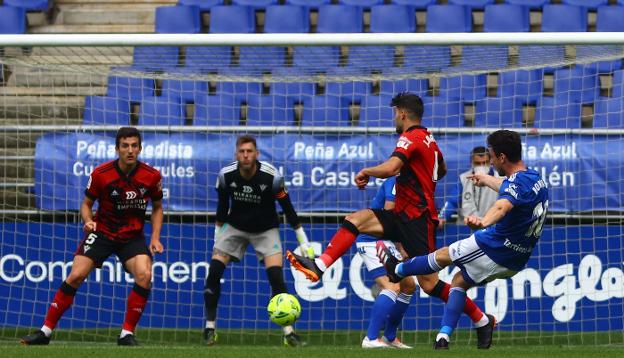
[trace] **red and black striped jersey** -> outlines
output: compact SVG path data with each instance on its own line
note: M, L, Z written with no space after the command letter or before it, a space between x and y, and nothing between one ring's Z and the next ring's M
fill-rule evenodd
M103 232L107 237L114 241L125 241L143 236L143 229L145 221L145 214L148 200L157 201L162 199L163 195L161 185L161 175L159 171L139 161L136 167L127 175L122 172L117 160L104 163L96 168L91 175L84 194L91 199L98 202L98 207L94 220L97 224L97 231Z
M409 219L419 217L428 210L430 218L434 220L438 219L434 201L434 195L438 174L438 166L443 160L442 154L433 136L424 126L412 126L403 133L397 142L396 148L392 155L401 159L404 163L399 175L396 180L396 194L394 211L398 214L404 213Z

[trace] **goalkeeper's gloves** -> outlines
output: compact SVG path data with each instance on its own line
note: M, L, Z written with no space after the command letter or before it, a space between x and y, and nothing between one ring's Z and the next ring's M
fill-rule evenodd
M305 232L302 227L298 227L295 231L297 239L299 243L301 253L311 259L315 259L315 254L313 249L309 242L309 241Z

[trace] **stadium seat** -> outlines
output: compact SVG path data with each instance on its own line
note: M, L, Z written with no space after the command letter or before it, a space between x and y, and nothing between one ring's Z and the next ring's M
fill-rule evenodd
M426 127L463 127L465 122L464 115L464 103L458 98L446 98L426 96L422 97L424 105L423 124Z
M232 0L232 4L234 5L249 6L258 9L262 9L268 6L274 5L278 5L278 0Z
M293 49L293 66L318 71L327 71L328 69L337 68L339 64L340 48L335 46L295 46Z
M537 102L535 116L534 127L539 128L580 128L581 118L581 104L577 102L569 101L567 97L542 97Z
M402 5L381 5L379 6L372 6L370 13L370 32L377 33L392 33L415 32L416 28L416 20L413 8Z
M553 5L549 4L543 6L542 15L542 32L587 32L587 20L588 12L586 8L572 5Z
M484 46L478 45L476 46L463 46L462 50L461 65L460 63L461 68L471 70L492 70L505 68L508 64L509 50L509 46Z
M154 96L154 92L155 84L153 79L144 78L128 77L117 76L113 75L108 77L108 83L107 96L110 97L123 99L127 99L132 102L141 102L144 97L149 97Z
M554 71L554 67L561 66L565 58L565 47L561 45L545 45L541 46L535 45L522 45L518 47L518 66L534 66L543 67L546 65L551 65L545 69L546 72L550 72Z
M287 98L283 96L263 95L259 95L257 96L249 96L247 104L247 125L260 126L294 126L294 112L293 107L289 106Z
M283 5L279 6L270 6L265 9L265 18L264 33L305 33L309 32L309 9L300 6L290 5Z
M263 84L260 82L216 82L216 94L225 95L230 95L235 97L237 101L242 102L248 102L249 97L253 97L260 96L263 90Z
M512 98L521 103L522 104L533 104L542 96L543 90L543 76L541 70L517 70L513 71L503 71L498 74L498 79L497 96L503 98Z
M316 82L275 82L270 84L270 93L273 95L284 96L290 100L292 104L297 102L301 102L305 99L316 95Z
M495 0L448 0L449 4L460 5L467 6L472 9L483 9L486 5L493 4Z
M8 6L21 8L27 11L47 11L51 7L50 0L3 0L3 5Z
M440 97L445 98L459 98L466 102L471 102L485 97L487 88L486 86L487 78L486 74L472 75L465 74L463 75L448 77L442 77L440 80Z
M361 103L365 98L371 94L372 90L372 84L369 82L359 81L337 82L332 81L328 81L325 85L325 93L328 95L342 97L348 99L352 103Z
M381 95L392 95L396 94L400 92L404 92L408 91L416 94L420 96L424 96L427 92L429 87L427 79L405 79L403 80L381 80L379 85L380 89L379 91Z
M505 0L505 3L519 5L529 7L530 9L541 10L541 9L545 4L550 3L550 0Z
M201 19L199 6L162 6L156 8L155 17L155 29L156 33L201 33Z
M624 6L600 6L597 8L596 27L596 31L603 32L624 32ZM621 57L623 52L622 45L602 45L598 47L594 46L588 46L576 45L576 54L577 58L592 57L597 53L601 54L612 54ZM622 59L616 60L602 61L582 66L592 68L599 73L610 73L622 68Z
M351 46L349 49L347 66L364 70L377 70L377 71L394 66L395 62L395 46Z
M460 5L432 5L427 8L427 13L426 32L439 33L462 32L472 32L472 17L470 8Z
M302 126L350 126L349 115L349 105L348 100L334 96L323 95L321 96L308 96L303 99L303 107L301 123Z
M474 126L478 128L515 128L522 127L522 105L512 98L489 97L476 101L475 119Z
M612 97L624 97L624 70L618 70L613 72L611 94Z
M577 63L575 67L581 68L601 74L610 74L617 70L621 69L623 66L621 57L624 56L624 50L622 45L576 45L576 61L594 61L598 58L595 56L612 56L615 58L620 57L619 59L613 60L600 61L587 63Z
M204 95L200 95L196 96L194 108L193 125L222 125L226 126L231 125L239 125L241 115L240 104L234 96L225 94L219 95L208 95L207 93Z
M182 101L182 103L193 103L198 95L207 94L208 92L208 82L203 81L172 79L165 79L162 83L162 96L167 97L174 98Z
M584 7L592 10L596 10L596 8L602 5L607 5L609 1L610 0L562 0L562 3L567 5L571 5Z
M338 4L354 6L362 7L367 9L371 7L376 5L380 5L384 4L384 0L338 0Z
M554 72L554 78L553 91L555 96L568 97L570 101L577 101L583 103L587 103L592 102L598 97L600 88L599 85L599 79L596 73L588 69L586 70L582 68L574 68L570 69L559 69Z
M451 66L451 51L449 46L405 46L404 53L403 66L406 67L413 68L415 72L435 72L446 69Z
M223 5L224 1L225 0L179 0L178 3L180 5L188 5L186 6L192 5L200 7L200 11L210 11L211 8L215 6L222 5Z
M597 8L596 25L596 31L603 32L624 32L624 21L621 20L624 18L624 6L601 6Z
M619 97L615 98L601 98L595 102L594 107L593 128L618 129L624 128L624 99Z
M0 6L0 34L23 34L26 32L27 22L26 14L24 9L15 7L7 6Z
M185 125L184 105L181 102L173 99L162 97L152 97L144 97L140 106L139 125Z
M402 5L406 5L418 10L424 10L429 6L437 3L437 0L393 0L392 2L393 4Z
M216 6L212 7L210 14L211 19L210 24L210 33L251 33L255 32L255 14L252 8L247 6L233 6Z
M394 111L390 105L393 95L370 95L363 98L360 108L360 116L358 125L362 127L389 127L391 128L395 126L394 119Z
M324 5L319 7L317 28L317 32L322 33L358 33L363 32L363 9L357 6L339 5Z
M530 29L530 13L528 8L524 6L505 4L498 4L496 5L489 5L485 6L484 15L484 32L528 32Z
M119 125L126 126L130 124L130 104L127 99L102 96L85 96L85 106L83 122L86 125Z
M185 62L185 66L190 70L198 72L215 72L220 69L230 66L232 50L230 46L209 46L205 47L197 46L186 47Z
M318 7L324 5L329 4L333 1L331 0L286 0L286 4L294 5L303 6L313 9L317 9Z
M179 48L174 46L152 46L140 47L134 47L133 58L133 67L150 71L164 71L169 70L178 66L179 56Z

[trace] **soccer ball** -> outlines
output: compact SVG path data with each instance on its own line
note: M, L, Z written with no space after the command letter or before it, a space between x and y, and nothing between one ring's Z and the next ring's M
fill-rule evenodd
M292 325L299 317L301 313L301 306L297 298L293 295L286 293L282 293L274 296L269 302L267 309L271 321L281 326L285 326Z

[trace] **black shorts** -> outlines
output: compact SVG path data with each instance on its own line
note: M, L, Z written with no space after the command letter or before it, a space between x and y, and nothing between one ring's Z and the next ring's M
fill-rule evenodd
M123 263L132 258L139 255L146 255L153 258L146 244L144 238L140 238L132 239L126 242L118 242L110 240L107 236L100 232L86 234L76 250L75 255L85 256L93 260L97 268L101 268L102 264L110 255L115 254L119 259Z
M398 214L392 211L377 209L371 209L379 220L383 228L384 232L383 238L394 242L401 243L410 258L417 256L426 255L436 250L436 228L437 224L430 218L428 212L417 218L411 219L404 215Z

